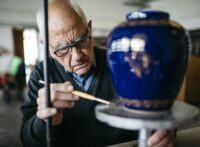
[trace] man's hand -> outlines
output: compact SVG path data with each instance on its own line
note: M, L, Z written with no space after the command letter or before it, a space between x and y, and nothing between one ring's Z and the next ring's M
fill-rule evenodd
M156 131L152 136L149 137L147 144L148 142L148 147L174 147L175 135L175 130L160 130Z
M38 92L37 105L38 103L37 117L44 120L45 122L48 117L52 117L52 123L53 125L57 125L61 123L63 119L63 110L66 108L73 108L75 104L75 100L76 101L80 98L70 93L73 91L73 87L70 82L64 82L66 83L58 84L52 84L50 85L51 93L51 98L52 106L51 108L47 108L45 104L45 88L41 88Z

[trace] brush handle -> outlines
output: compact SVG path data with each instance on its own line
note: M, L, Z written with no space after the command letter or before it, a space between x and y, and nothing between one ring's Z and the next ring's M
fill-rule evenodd
M77 96L85 98L91 100L95 100L95 97L93 95L79 91L75 90L71 92L73 93L71 94L77 95Z
M75 90L71 92L73 93L72 94L76 95L83 98L94 101L99 101L97 102L103 103L109 105L110 103L111 102L98 98L97 98L94 96L90 94L83 92ZM39 83L43 84L44 86L45 82L41 80L40 80L39 79Z
M96 101L106 104L110 104L110 102L99 98L97 98L94 96L90 94L83 92L74 90L73 92L72 90L72 94L76 95L89 100Z

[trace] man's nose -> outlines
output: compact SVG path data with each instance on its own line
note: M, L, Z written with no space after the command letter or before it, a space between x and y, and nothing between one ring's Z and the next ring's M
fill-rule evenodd
M72 47L72 59L76 61L78 61L82 58L83 54L80 49L75 48L77 47Z

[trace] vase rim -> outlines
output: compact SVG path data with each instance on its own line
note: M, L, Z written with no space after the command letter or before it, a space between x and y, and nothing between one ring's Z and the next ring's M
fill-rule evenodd
M145 19L166 19L168 20L170 16L169 17L169 13L163 11L155 10L139 10L137 11L133 11L129 13L128 13L126 17L128 21L136 20Z

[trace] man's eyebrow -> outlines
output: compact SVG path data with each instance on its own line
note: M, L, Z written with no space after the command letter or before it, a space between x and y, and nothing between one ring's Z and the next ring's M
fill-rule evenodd
M58 44L54 49L54 51L59 51L57 50L63 49L69 47L69 44L66 42L62 42L58 43Z
M87 36L87 33L85 33L77 37L74 41L75 42L76 42L82 39Z
M68 43L65 41L59 42L55 47L55 48L51 46L52 49L54 49L54 52L58 51L58 50L66 48L70 46L70 45L79 41L85 37L87 36L88 31L86 31L86 32L75 38L75 39L72 43Z
M88 32L88 29L86 29L86 31L77 37L75 38L74 42L76 42L82 39L87 36Z
M58 44L54 49L55 51L66 48L66 47L70 46L70 44L66 42L62 42L58 43ZM77 37L71 44L75 43L79 41L85 37L86 37L86 33L84 34L83 34Z

